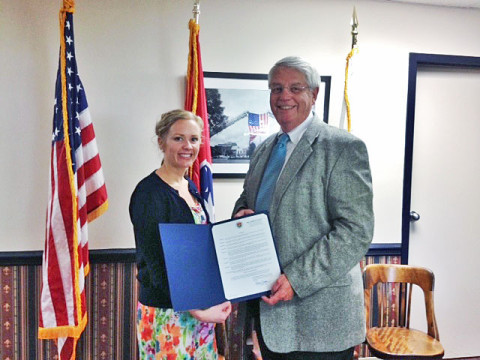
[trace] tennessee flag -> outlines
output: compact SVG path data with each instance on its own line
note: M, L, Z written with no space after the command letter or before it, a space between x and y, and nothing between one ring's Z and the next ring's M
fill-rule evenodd
M51 148L50 178L47 211L45 248L43 256L41 300L39 315L39 339L56 339L59 360L73 360L76 356L76 344L87 324L87 314L85 294L85 278L89 271L87 224L105 212L108 206L107 194L93 126L91 121L84 89L77 72L74 44L72 8L63 8L60 12L60 55L55 92L55 99Z
M206 98L199 40L199 33L200 27L193 18L189 23L190 34L189 45L189 51L187 75L187 84L185 104L185 109L192 112L203 119L204 125L202 136L202 142L197 159L189 171L189 175L196 185L200 192L205 202L211 221L214 222L213 176L212 178L212 160L210 144L210 136Z

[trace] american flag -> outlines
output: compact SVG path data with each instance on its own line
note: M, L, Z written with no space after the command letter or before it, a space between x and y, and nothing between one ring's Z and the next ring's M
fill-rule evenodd
M269 115L268 113L260 114L250 113L249 111L248 116L248 120L249 132L251 135L262 134L267 134L268 127L269 125Z
M210 136L206 98L200 48L199 39L199 33L200 27L192 18L189 23L190 32L189 49L187 76L187 86L185 104L185 109L190 111L203 118L204 127L202 135L202 142L197 159L190 170L190 176L200 191L201 195L205 202L208 213L211 221L214 221L213 177L212 174L212 160L210 144Z
M260 114L252 113L248 112L248 120L249 136L250 134L249 141L250 143L254 142L258 134L259 135L264 135L268 134L269 120L269 113Z
M107 194L93 127L83 86L78 75L74 49L73 14L67 11L61 11L61 37L60 56L55 91L49 190L47 211L45 248L43 257L41 301L39 319L39 339L57 339L59 359L75 359L76 344L87 323L87 313L85 297L85 277L89 271L87 223L104 213L108 207Z

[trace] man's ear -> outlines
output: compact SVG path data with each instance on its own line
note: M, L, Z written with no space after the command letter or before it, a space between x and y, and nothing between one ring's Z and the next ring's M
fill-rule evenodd
M312 90L313 98L313 104L315 104L319 91L319 88L318 87Z

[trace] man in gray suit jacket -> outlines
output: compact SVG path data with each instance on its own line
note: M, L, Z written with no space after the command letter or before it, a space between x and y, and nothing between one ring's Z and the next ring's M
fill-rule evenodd
M311 65L298 57L287 57L277 62L269 73L270 101L271 108L281 128L280 133L271 136L256 149L245 179L243 192L235 204L233 215L237 217L258 211L257 196L273 148L280 134L285 133L289 135L284 165L276 183L268 210L282 271L269 296L259 301L255 323L264 359L351 359L355 345L363 342L365 335L362 276L359 263L368 250L373 235L372 184L367 151L364 142L345 131L326 125L312 110L319 91L320 77Z

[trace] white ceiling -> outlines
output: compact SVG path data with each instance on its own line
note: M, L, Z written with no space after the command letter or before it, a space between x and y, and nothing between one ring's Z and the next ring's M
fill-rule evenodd
M480 0L387 0L390 1L397 2L412 3L439 6L461 7L462 8L475 8L480 9Z

